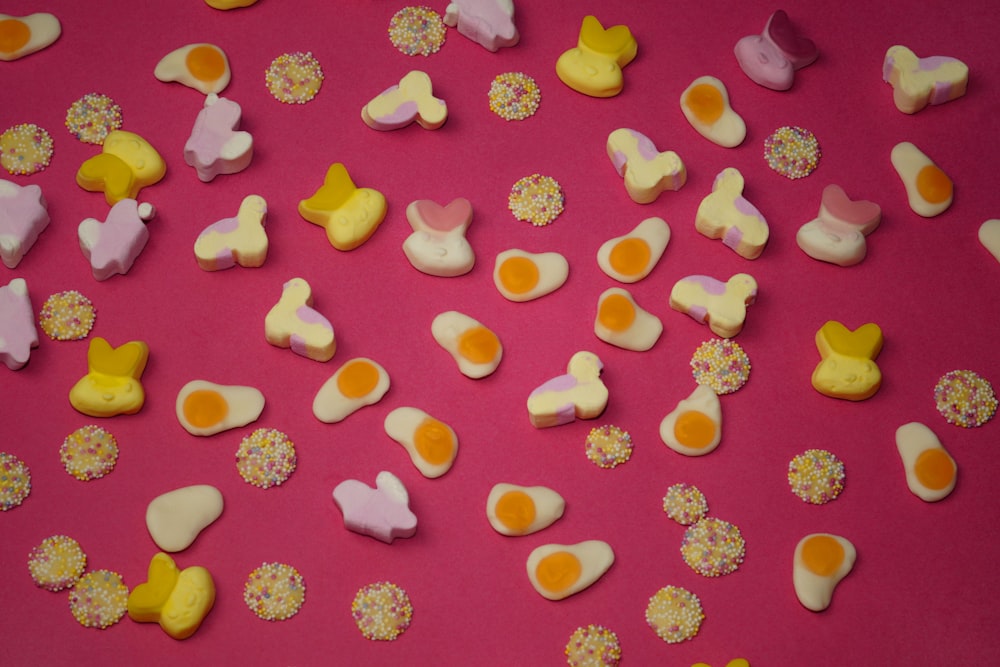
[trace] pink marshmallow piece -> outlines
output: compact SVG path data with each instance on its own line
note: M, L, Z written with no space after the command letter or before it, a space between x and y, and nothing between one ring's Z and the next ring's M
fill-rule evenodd
M10 181L0 180L0 258L8 268L16 268L24 256L33 245L42 231L47 227L50 221L46 203L40 187L36 185L20 186Z
M343 514L345 527L351 531L370 536L383 542L392 543L394 539L411 537L416 533L417 519L408 506L408 493L400 480L395 475L383 470L377 476L375 489L357 480L351 479L342 482L333 490L333 499Z
M512 0L454 0L447 6L444 18L445 25L458 28L459 33L495 53L499 48L515 46L519 40L519 34L513 21L514 7Z
M33 311L27 289L26 281L21 278L14 278L6 286L0 287L0 359L10 370L18 370L26 365L29 360L31 349L37 347L39 342Z
M767 88L779 91L788 90L794 82L794 72L811 64L818 58L819 52L814 42L798 32L785 11L777 10L769 18L762 33L744 37L736 43L734 53L741 68L751 80Z
M242 111L239 104L231 100L210 93L206 99L204 107L199 111L191 134L184 147L184 159L187 164L195 168L201 181L209 182L221 174L233 174L245 170L251 162L253 155L253 138L248 132L238 130L241 120Z
M126 274L146 245L149 237L146 222L154 217L155 209L148 203L139 204L135 199L123 199L114 205L103 223L93 218L84 219L78 227L78 238L82 252L91 264L94 278L99 281L104 281L115 275Z

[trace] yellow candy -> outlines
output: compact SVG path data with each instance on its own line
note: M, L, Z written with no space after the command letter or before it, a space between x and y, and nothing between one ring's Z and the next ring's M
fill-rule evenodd
M147 344L141 341L131 341L113 349L105 338L95 337L91 342L88 351L88 373L70 389L69 399L72 406L81 413L96 417L109 417L121 414L134 414L143 407L145 395L140 379L148 360L149 350Z
M567 86L581 93L595 97L612 97L620 93L624 85L622 69L636 57L637 44L628 26L620 25L605 29L595 16L587 15L582 22L577 46L564 52L556 62L556 73Z
M124 198L136 199L141 188L158 183L166 174L166 165L163 159L151 144L137 134L121 130L111 131L104 141L101 153L85 161L76 174L76 181L83 189L93 192L104 192L108 205L113 205Z
M312 197L299 201L298 211L305 220L325 228L330 243L339 250L351 250L363 244L375 231L386 215L386 201L382 193L370 188L357 188L343 164L335 162L328 170L323 184Z
M216 592L214 582L210 574L204 567L196 566L179 570L171 557L161 552L154 555L150 562L147 581L135 587L128 598L127 613L136 622L157 622L167 634L176 639L185 639L195 632L214 604Z
M866 399L877 393L881 383L881 373L875 361L883 345L882 331L875 323L868 323L853 331L849 330L840 322L830 320L820 328L816 335L816 344L822 359L812 374L812 385L820 393L831 397L857 401Z

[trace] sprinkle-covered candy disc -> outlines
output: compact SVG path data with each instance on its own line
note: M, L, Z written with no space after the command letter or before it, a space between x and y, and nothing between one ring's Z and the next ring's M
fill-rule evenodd
M0 452L0 510L6 511L18 506L27 498L31 490L31 477L29 468L23 461L14 455L6 452Z
M978 374L970 370L954 370L941 377L934 389L934 397L937 409L949 423L965 428L978 427L991 420L998 408L998 401L990 382Z
M620 663L622 652L621 645L616 633L604 626L596 624L591 624L586 627L579 627L571 635L565 649L568 664L572 667L616 667Z
M650 598L645 615L647 623L661 639L668 643L677 643L691 639L697 635L704 617L702 606L698 597L684 588L666 585Z
M817 167L821 154L820 146L814 134L808 130L797 126L785 126L778 129L765 139L764 146L764 157L771 169L792 180L806 177Z
M244 590L244 600L248 607L261 619L272 621L285 620L295 615L303 605L306 589L303 577L294 567L286 564L265 562L248 575Z
M837 498L843 489L845 480L845 467L842 461L829 451L818 449L809 449L791 460L788 465L788 479L792 492L805 502L813 504L824 504Z
M444 45L446 34L446 27L441 16L432 9L426 6L409 6L401 9L394 14L389 23L388 32L392 44L402 53L409 56L419 55L428 56L438 51Z
M297 458L294 444L283 432L270 428L260 428L242 440L236 455L237 470L247 483L265 489L279 485L286 481L295 470L297 463Z
M508 199L508 206L516 219L529 222L536 226L545 226L555 220L564 210L564 199L561 187L553 178L536 173L518 180L513 186Z
M96 570L86 574L76 582L69 596L69 603L72 614L82 626L104 629L118 622L126 613L128 596L129 592L118 573L107 570Z
M304 104L310 101L318 94L324 79L324 73L317 59L309 52L295 52L282 54L273 60L266 72L265 83L271 94L280 102L288 104Z
M44 332L53 340L77 340L85 338L91 332L96 316L96 311L91 301L75 289L53 294L44 303L39 315L39 323Z
M739 343L728 339L712 339L704 342L696 350L690 362L693 376L698 384L708 385L719 395L729 394L738 391L747 381L751 370L750 360Z
M539 87L533 78L521 72L508 72L496 76L491 85L489 92L489 103L491 111L506 120L522 120L533 115L536 111L541 99Z
M82 142L101 145L111 131L120 129L122 125L122 112L120 106L111 98L105 95L97 93L88 93L73 103L66 112L65 126L72 135Z
M77 541L67 535L54 535L47 538L32 549L28 556L28 569L33 580L38 587L51 591L60 591L74 585L82 575L86 567L87 557Z
M588 435L586 441L586 455L596 465L601 468L612 468L629 461L633 448L632 438L629 433L612 424L593 428Z
M678 483L669 487L663 499L663 510L669 518L683 525L691 525L702 519L708 511L707 501L703 493L695 486L685 483Z
M396 639L410 626L413 610L410 600L405 590L390 582L384 581L363 586L357 593L352 603L351 614L363 636L370 640L391 641Z
M10 173L16 175L29 175L45 169L49 164L53 154L53 141L51 135L44 129L32 123L22 123L6 129L0 136L0 164Z
M112 471L116 464L119 451L115 437L101 426L89 425L78 429L66 437L60 448L60 458L67 472L78 480L87 481L100 478Z
M734 572L743 561L745 553L745 542L738 527L726 521L706 516L687 529L682 540L681 553L686 563L696 572L706 577L716 577Z

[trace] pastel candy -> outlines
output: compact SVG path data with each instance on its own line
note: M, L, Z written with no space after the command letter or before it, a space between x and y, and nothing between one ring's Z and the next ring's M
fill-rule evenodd
M384 196L375 189L356 187L343 164L335 162L327 171L323 184L312 197L299 201L298 212L304 219L325 229L330 243L339 250L352 250L369 239L386 216L386 201Z
M574 90L593 97L605 98L618 95L624 87L623 68L635 58L637 53L637 43L628 27L620 24L606 29L595 16L587 15L582 20L577 46L564 52L557 60L556 72L561 81Z
M813 533L802 538L797 544L793 554L793 586L799 602L807 609L817 612L822 611L829 607L835 589L839 582L851 572L856 559L856 549L850 541L840 536L827 533Z
M145 393L140 379L148 361L149 349L144 341L130 341L114 349L104 338L96 337L91 340L87 355L88 371L70 390L69 399L72 406L83 414L96 417L109 417L121 414L135 414L144 405Z
M529 554L526 564L529 581L538 593L549 600L561 600L581 591L593 584L611 567L615 559L613 549L608 543L598 540L588 540L575 544L547 544L537 547Z
M631 293L621 287L613 287L602 292L598 299L594 325L594 333L600 340L620 348L639 352L648 350L654 346L664 330L660 319L640 306Z
M755 259L760 256L769 238L769 228L766 220L756 207L743 197L744 181L742 174L736 168L726 168L716 176L711 193L702 200L696 215L695 227L701 233L709 238L722 240L723 244L732 249L746 259Z
M610 277L620 282L628 284L637 282L648 276L662 257L671 238L670 226L660 217L650 217L641 222L627 234L610 239L601 245L597 253L597 262L602 271Z
M359 481L352 479L346 480L337 485L333 492L333 499L342 513L345 527L356 533L367 535L386 543L392 543L395 539L412 537L417 531L417 518L409 508L409 496L405 487L398 477L386 471L381 471L376 478L376 485L374 489Z
M20 186L10 181L0 180L0 260L9 268L16 268L24 256L34 244L41 232L45 230L50 221L46 201L39 186L35 185Z
M749 78L760 85L770 89L781 91L789 89L794 81L794 72L813 63L818 58L819 52L815 44L798 32L785 11L777 10L769 18L762 33L744 37L738 41L734 49L735 56L741 68Z
M199 234L194 245L194 251L199 267L207 271L216 271L230 268L236 265L253 268L262 266L266 260L269 244L264 225L267 212L267 204L263 197L256 195L249 195L243 199L236 216L220 220L210 225Z
M688 276L676 282L671 291L670 298L670 307L686 314L696 321L707 324L714 333L723 338L735 337L743 328L747 307L755 301L757 294L757 282L751 275L741 273L733 276L725 282L703 275Z
M211 182L217 175L239 173L250 165L253 155L253 138L248 132L238 130L241 120L242 109L238 103L212 93L207 96L203 107L198 113L192 131L184 147L184 157L186 164L195 168L200 180L204 182Z
M954 186L949 176L916 146L909 142L901 142L893 148L890 155L892 164L904 185L909 205L914 212L923 217L935 217L949 208L953 200Z
M883 63L883 80L892 86L895 106L903 113L914 114L929 105L942 104L962 96L966 93L969 69L966 64L955 58L943 56L920 58L906 46L894 45L887 50Z
M113 130L108 134L103 143L101 153L85 161L76 173L76 182L85 190L95 192L104 192L108 204L112 206L119 201L127 198L136 199L141 189L159 182L166 174L166 164L160 155L150 143L135 133L119 130Z
M728 148L735 147L742 143L746 136L746 125L741 116L734 111L731 105L727 88L721 80L711 76L701 76L693 81L682 93L680 99L680 107L685 117L694 129L705 138L720 146Z
M369 358L357 357L346 362L323 384L315 396L312 405L313 415L323 423L333 423L340 422L361 408L379 402L390 389L390 377L381 365Z
M550 379L532 391L527 400L527 407L530 421L535 428L545 428L570 423L577 419L595 419L605 410L608 399L608 390L600 378L603 368L603 364L596 354L586 351L579 351L572 356L567 366L567 373Z
M514 302L527 302L544 296L560 288L567 280L569 273L569 264L564 256L555 252L534 253L514 248L499 253L495 258L493 276L494 284L499 292L507 299Z
M214 582L208 570L200 566L194 566L179 570L172 558L163 552L153 555L149 566L146 581L136 586L128 596L127 611L131 619L138 622L157 622L168 635L179 640L186 639L196 632L214 604L216 593Z
M56 41L61 34L61 24L54 14L40 12L24 16L14 16L0 13L0 61L13 61L46 48Z
M492 52L496 52L499 48L515 46L519 40L519 34L513 20L515 10L513 0L452 0L447 6L443 19L445 24L451 27L457 27L459 33L477 43Z
M244 426L257 420L262 412L265 404L263 393L254 387L238 385L224 385L202 380L192 380L185 384L178 393L175 404L175 412L178 420L184 429L193 435L208 436L231 429Z
M161 550L172 553L185 550L195 541L202 531L218 519L224 508L223 496L218 489L210 485L201 484L179 488L156 497L148 504L145 517L147 528L152 539Z
M661 440L669 447L675 451L686 456L696 457L708 454L715 450L721 442L722 427L722 417L721 402L716 393L710 386L699 384L688 397L678 402L675 408L663 418L659 428Z
M824 188L817 218L803 225L797 232L796 242L805 253L815 259L847 267L859 263L865 258L867 249L865 238L880 225L881 210L878 204L865 200L851 200L839 185L831 184Z
M216 45L208 43L193 43L178 48L163 57L157 64L154 70L154 76L159 80L165 82L177 82L194 89L206 95L221 93L229 84L231 77L231 71L227 57L224 51Z
M458 198L443 207L431 200L416 200L406 208L406 216L414 232L403 242L403 251L413 267L426 274L444 277L452 277L465 274L472 270L475 262L474 252L464 235L472 221L473 213L472 207L468 199Z
M448 472L456 459L459 445L458 437L451 426L416 407L405 406L394 409L385 417L383 425L386 434L406 450L415 466L421 474L430 479L438 478Z
M415 122L425 129L439 129L447 121L448 109L444 100L434 97L431 79L424 71L414 70L406 74L397 85L392 86L377 96L364 106L361 113L363 121L372 129L384 131L399 129Z
M957 464L934 433L924 423L912 422L899 427L895 435L897 450L903 465L908 488L915 495L925 502L936 502L944 499L954 490L957 480Z
M481 379L493 373L498 367L503 355L503 347L497 335L490 329L472 317L457 311L446 311L436 315L431 324L431 333L436 342L452 356L462 374L473 379Z
M0 358L10 370L18 370L26 365L29 360L31 349L37 347L39 342L34 314L28 293L26 280L14 277L7 285L0 287Z
M301 278L294 278L284 284L281 297L265 317L265 337L269 343L278 347L289 348L296 353L314 360L324 362L332 358L336 350L335 332L328 319L312 308L312 290L308 282Z
M612 131L607 140L606 147L608 155L619 176L623 178L626 190L634 202L642 204L653 203L664 190L678 190L685 184L687 177L686 167L680 157L673 151L660 152L649 138L635 130L623 128Z
M980 242L992 255L1000 263L1000 219L991 219L986 221L979 227L978 236Z
M565 500L559 493L545 486L524 486L508 483L497 483L491 490L486 501L486 515L491 526L499 533L506 536L522 536L535 533L549 526L562 517L565 509Z
M135 199L122 199L111 208L105 221L101 222L94 218L88 218L82 221L78 227L78 238L81 250L91 265L94 278L99 281L107 280L115 275L124 275L130 270L138 256L146 246L149 236L146 224L155 214L155 209L148 203L139 204Z
M880 327L873 323L868 323L852 331L838 321L828 321L817 331L815 339L821 360L812 374L812 385L819 393L832 397L856 401L868 399L875 394L880 387L882 378L880 370L875 361L882 348L883 336Z

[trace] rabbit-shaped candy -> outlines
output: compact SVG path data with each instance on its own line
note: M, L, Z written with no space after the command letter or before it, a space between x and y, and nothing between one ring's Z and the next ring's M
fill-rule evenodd
M145 392L140 380L148 361L149 349L146 343L141 341L130 341L116 348L112 348L108 341L100 337L94 337L87 352L88 372L70 390L69 399L72 406L83 414L96 417L109 417L122 414L134 414L142 408L145 398Z
M471 204L467 199L459 198L442 207L432 200L416 200L406 208L406 215L414 232L403 242L403 250L411 264L421 272L434 276L453 277L468 273L474 267L475 255L464 235L471 222L473 213Z
M855 401L864 400L874 395L880 387L882 375L875 361L883 346L883 336L880 327L873 323L868 323L852 331L838 321L828 321L816 332L816 344L822 359L813 372L811 382L816 391L827 396Z

